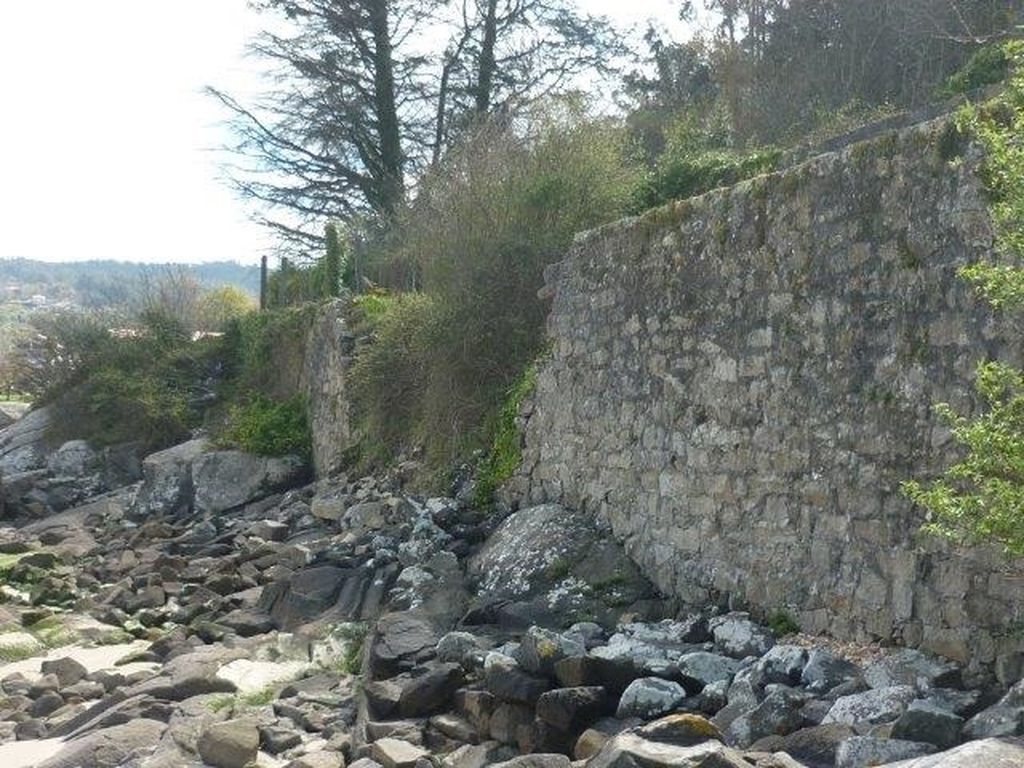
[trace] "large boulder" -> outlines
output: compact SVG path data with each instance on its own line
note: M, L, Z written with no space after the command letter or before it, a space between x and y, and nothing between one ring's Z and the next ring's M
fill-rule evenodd
M193 459L191 469L195 511L200 513L215 514L295 486L306 478L307 468L304 462L296 456L276 457L262 457L234 450L203 453Z
M244 720L233 720L225 722L212 724L203 732L198 741L198 753L205 763L216 768L245 768L256 759L260 741L258 729L254 723Z
M608 531L599 528L592 517L553 504L519 510L504 520L468 565L468 575L478 583L479 604L494 606L495 615L482 616L482 621L494 621L507 626L525 629L528 625L567 626L579 620L594 619L606 625L612 625L624 609L637 601L653 595L653 590Z
M38 764L37 768L114 768L128 762L132 757L144 755L156 746L166 728L164 723L149 719L139 718L127 723L96 731L71 741L55 756Z
M48 406L30 412L16 422L0 431L0 476L12 475L45 468L48 451L47 434L53 418L52 411Z
M1024 739L1016 738L990 738L966 743L949 751L890 764L887 768L1018 768L1024 764Z
M997 703L978 713L967 722L964 728L964 736L969 739L978 739L1008 736L1016 736L1024 734L1024 680L1014 685Z
M193 462L201 456L208 446L205 440L195 439L147 456L142 463L143 481L132 508L133 517L140 518L155 516L178 516L191 511L193 494L192 473Z
M614 737L608 741L598 754L587 763L587 768L625 768L629 766L643 766L651 768L749 768L751 764L743 758L742 754L714 740L691 746L682 746L648 740L637 734L627 732Z

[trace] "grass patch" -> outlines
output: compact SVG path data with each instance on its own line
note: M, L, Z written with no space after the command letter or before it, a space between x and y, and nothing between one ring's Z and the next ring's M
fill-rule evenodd
M276 686L270 685L260 691L246 694L241 697L241 703L246 706L251 707L261 707L269 704L276 700L278 693Z
M259 456L275 456L294 455L310 460L312 453L312 436L309 422L306 398L300 395L280 401L260 395L254 395L249 400L230 407L226 423L216 441L220 445L234 447Z
M229 710L233 710L236 704L236 696L226 694L222 696L218 696L210 700L207 704L208 709L212 712L216 713L225 712Z
M513 475L522 462L522 439L517 422L523 403L536 390L537 376L537 362L530 365L509 391L497 418L497 425L494 431L494 440L491 450L478 471L476 498L477 503L486 504L491 502L497 489Z
M41 649L37 646L28 644L20 645L0 646L0 662L7 663L19 662L36 656L41 653Z
M767 620L767 625L773 634L777 638L799 633L801 628L795 618L785 610L773 613Z

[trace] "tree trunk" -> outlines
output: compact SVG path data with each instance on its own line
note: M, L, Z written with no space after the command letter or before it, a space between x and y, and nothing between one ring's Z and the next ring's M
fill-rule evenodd
M478 115L486 114L490 110L494 76L496 68L495 50L497 34L497 0L486 0L486 12L484 22L484 31L479 60L478 80L475 97L475 107Z
M404 197L404 160L401 143L401 136L395 96L394 65L392 57L392 43L389 22L389 0L370 0L370 19L374 48L374 96L380 156L377 173L380 183L380 209L388 219L394 216Z

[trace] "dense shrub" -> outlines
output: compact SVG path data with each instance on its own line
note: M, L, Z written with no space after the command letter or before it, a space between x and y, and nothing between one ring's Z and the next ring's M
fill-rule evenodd
M40 387L34 394L38 403L51 403L57 409L53 439L84 438L98 446L137 440L153 450L182 440L201 423L203 411L213 393L223 351L220 339L192 340L175 319L151 309L131 327L112 328L100 318L69 314L52 317L42 322L32 353Z
M228 325L225 335L225 347L228 352L226 363L230 389L229 399L244 399L247 393L252 392L276 399L287 399L299 391L307 335L316 309L316 304L307 303L263 312L252 312L236 319Z
M429 357L434 352L433 333L436 306L429 297L419 294L408 294L390 297L382 295L364 297L356 305L362 330L372 336L372 342L361 349L350 376L350 390L360 429L364 436L363 457L370 461L383 461L411 447L422 438L421 430Z
M654 159L646 176L636 189L632 212L639 213L672 200L683 199L701 194L717 187L726 186L775 169L781 153L776 148L765 148L742 151L731 148L728 133L716 122L691 110L684 110L677 114L664 131L664 150Z
M619 217L628 210L641 174L629 159L626 131L604 123L583 120L575 107L563 105L539 115L525 127L483 126L422 182L419 197L401 219L392 257L416 266L423 295L397 300L380 319L375 342L357 363L357 395L366 435L386 451L415 442L425 446L428 465L437 469L490 444L496 415L508 390L541 348L546 307L538 297L544 267L563 257L575 233Z
M247 452L263 456L295 455L310 460L312 452L312 442L306 402L304 396L298 395L282 401L275 400L259 395L254 395L246 401L232 406L229 411L225 427L218 436L218 441L221 445L235 447Z
M980 48L974 52L963 68L950 77L946 84L939 91L940 96L950 96L967 93L980 88L1002 82L1007 79L1011 62L1006 45L992 44Z
M985 407L984 413L971 419L943 404L938 407L963 451L963 458L932 483L908 482L903 487L910 498L928 510L927 532L959 541L996 543L1009 553L1024 556L1024 373L1002 362L986 361L978 366L976 388ZM966 107L958 116L959 130L981 142L986 151L983 173L991 199L991 211L997 234L996 257L970 266L960 271L995 308L1019 311L1024 305L1024 153L1024 43L1011 43L1004 50L1014 69L1004 95L985 105Z

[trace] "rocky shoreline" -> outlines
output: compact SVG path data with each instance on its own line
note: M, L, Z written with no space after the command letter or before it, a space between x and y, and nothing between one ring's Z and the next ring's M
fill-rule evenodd
M930 768L1024 766L1024 682L1006 692L944 660L906 649L881 649L859 658L822 639L778 635L741 612L689 610L657 594L606 531L584 516L551 504L503 513L477 509L463 497L422 499L402 491L401 476L308 482L300 463L212 450L200 440L134 460L131 448L98 452L78 442L46 450L32 414L0 434L0 487L7 527L0 530L0 660L0 755L5 765L47 768L287 766L291 768L477 768L488 765L603 768L633 766L752 768L896 766Z

